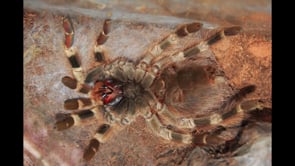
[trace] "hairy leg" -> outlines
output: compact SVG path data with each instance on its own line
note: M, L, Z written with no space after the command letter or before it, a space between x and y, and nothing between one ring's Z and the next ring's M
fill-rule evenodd
M183 61L188 58L196 55L203 51L208 50L209 46L215 43L226 36L230 36L235 35L239 32L241 28L237 26L234 26L230 27L226 27L219 30L212 34L206 39L203 42L197 43L186 48L182 51L174 54L170 56L166 56L154 62L148 70L149 71L156 75L160 74L160 72L168 66L169 66L174 63Z

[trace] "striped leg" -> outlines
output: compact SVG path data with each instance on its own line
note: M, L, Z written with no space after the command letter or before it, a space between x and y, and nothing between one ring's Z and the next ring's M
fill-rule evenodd
M108 62L108 59L105 54L106 50L103 45L106 42L108 38L108 33L109 35L111 24L110 26L111 21L110 19L106 19L104 22L102 30L97 38L96 43L94 49L94 57L96 62L101 63Z
M62 78L62 83L67 87L81 93L87 94L90 90L89 86L83 84L85 77L84 72L81 66L81 64L78 57L76 49L73 47L74 39L74 31L72 23L69 17L64 17L63 20L63 26L65 35L65 39L64 43L65 53L71 65L74 78L73 78L66 76Z
M163 115L163 116L167 116L170 120L175 119L172 114L169 113L167 107L163 104L158 103L152 109L155 113L153 114L149 117L145 117L148 127L157 135L167 140L170 140L175 142L179 142L187 144L191 144L191 143L200 145L213 144L217 144L222 143L226 140L218 137L218 134L214 133L206 133L198 135L194 135L193 136L191 132L179 132L169 129L161 123L158 116ZM175 125L175 122L170 124Z
M148 127L151 129L154 134L159 136L167 140L170 140L175 142L179 142L187 144L190 144L192 141L192 135L190 134L180 133L167 128L167 126L162 124L162 123L159 118L158 112L160 112L165 109L166 109L166 105L159 102L157 100L153 94L151 93L146 93L144 97L148 103L150 110L146 109L144 114L141 115L145 118Z
M66 116L55 123L55 128L60 131L60 130L64 130L70 128L70 127L79 125L84 122L86 122L89 120L93 120L95 116L97 120L98 119L102 117L103 117L102 111L99 110L105 109L102 107L103 103L99 103L95 102L89 98L71 98L73 99L68 99L64 101L64 108L67 110L80 110L69 114L63 114L66 115Z
M146 118L147 124L150 129L157 135L167 140L173 141L175 142L179 142L187 144L191 144L192 143L198 145L214 145L224 143L226 140L218 136L219 133L218 132L198 134L194 135L190 132L184 133L177 132L169 129L161 124L160 120L159 119L156 115L157 114L153 114L150 118Z
M85 83L89 84L96 80L102 80L104 75L106 70L102 64L106 64L110 61L107 55L106 54L106 50L104 46L104 43L107 41L111 26L111 21L110 19L106 19L104 22L102 30L98 36L94 47L94 57L96 64L96 68L89 72L87 76L86 75Z
M205 133L193 135L193 138L192 143L195 145L219 145L224 143L228 140L224 138L220 136L219 137L220 133L225 129L221 128L216 128L216 130L210 133Z
M112 126L109 124L102 124L98 129L92 139L91 139L89 144L87 148L85 149L83 157L86 161L88 161L93 158L93 157L98 150L100 144L105 142L110 136L114 134L115 130L114 131L114 126Z
M149 125L149 127L158 135L164 138L164 139L171 140L177 142L181 142L186 144L190 144L191 143L197 145L215 145L224 143L228 140L222 137L219 137L219 128L221 127L215 126L215 131L208 133L210 132L198 134L192 134L191 132L187 132L187 134L181 133L174 131L168 129L161 124L157 116L153 115L151 119L149 121L148 119ZM161 116L168 118L171 123L170 124L179 128L182 128L176 123L176 119L174 115L169 111L168 111L167 107L162 107L157 113L157 115ZM193 126L188 126L191 127Z
M246 101L245 100L242 104L241 102L240 108L244 110L249 116L250 114L249 120L252 121L268 122L271 123L272 121L272 113L271 108L265 107L263 102L259 100L250 100Z
M67 56L72 67L73 73L75 79L68 77L67 76L62 79L63 84L68 87L68 88L73 89L79 92L87 94L88 93L90 89L88 85L83 84L85 79L84 71L83 70L79 61L76 49L72 47L74 40L74 32L72 23L70 19L71 18L65 17L63 20L63 24L65 35L65 52ZM108 36L107 36L110 30L110 20L108 19L104 21L103 30L102 30L97 38L95 47L94 48L94 57L95 61L99 63L98 65L99 65L108 61L108 58L106 58L105 51L103 45L107 40Z
M177 38L185 37L186 36L191 33L194 33L200 30L202 26L202 24L200 23L189 23L191 24L187 24L183 25L180 27L173 33L166 37L162 40L156 45L149 50L148 51L143 57L138 64L138 68L145 70L150 64L154 58L158 58L164 50L170 46L170 45L178 43L177 42Z
M183 133L177 132L167 128L167 127L163 126L161 122L158 117L158 116L165 117L169 119L171 125L175 125L178 127L176 123L176 119L174 115L170 113L165 105L162 105L162 107L158 107L158 111L149 118L146 118L147 124L155 134L167 140L170 140L175 142L179 142L187 144L191 144L191 143L199 145L216 144L224 143L226 141L222 138L218 137L218 135L216 132L210 133L205 133L198 135L194 135L193 136L191 132Z
M217 126L221 126L226 127L233 126L241 123L244 118L245 118L246 114L244 114L244 110L242 109L240 104L239 104L231 110L222 114L220 114L216 113L209 116L198 118L183 118L179 121L178 122L178 127L181 128L195 128L199 129L205 127L211 126L213 128Z
M192 135L190 134L186 134L180 133L173 131L162 125L159 119L156 115L157 114L153 114L150 118L146 118L146 121L149 128L151 129L154 134L159 136L167 140L176 141L174 142L179 142L183 143L188 144L192 143Z
M92 101L90 98L71 98L73 99L68 99L64 101L64 109L69 110L79 110L91 107L94 107L96 103L97 106L97 102ZM101 105L103 105L103 103L98 104Z
M63 20L63 25L65 36L65 43L64 41L65 47L65 53L72 67L73 74L78 83L83 83L83 82L85 78L83 69L81 68L81 64L78 57L77 52L77 50L73 47L74 39L74 31L72 23L69 17L64 17Z
M212 35L208 37L205 41L202 42L197 44L198 45L193 45L184 49L184 51L177 53L171 56L164 57L156 61L149 70L150 70L156 75L163 69L172 64L178 62L182 61L189 57L193 56L203 51L207 50L209 46L215 43L226 36L230 36L235 35L241 30L241 27L235 26L231 26L233 27L222 28L224 29L219 30Z
M90 87L88 85L79 83L77 80L67 76L66 76L62 78L62 83L67 87L76 91L84 94L88 94L89 90L90 92Z
M147 88L153 83L155 76L153 73L148 72L147 68L148 69L153 60L157 59L161 57L161 53L171 45L172 45L176 44L178 39L186 36L192 33L194 33L200 30L203 24L199 23L192 23L188 24L185 24L180 27L173 33L169 35L163 39L157 44L147 51L147 52L141 59L138 63L135 70L135 81L142 84L144 88Z
M99 109L98 107L94 107L96 108L82 110L70 114L66 117L62 119L57 121L55 124L55 128L59 131L67 129L73 126L77 126L89 119L91 118L91 120L98 116L97 114L99 113Z
M216 113L208 116L197 118L185 118L177 119L177 116L175 115L177 111L172 107L161 107L163 108L158 111L158 113L160 117L165 117L166 122L176 126L179 128L185 128L189 129L200 128L208 126L216 127L217 126L224 126L222 127L232 126L238 124L247 116L247 112L251 110L259 109L261 108L261 104L259 102L255 101L251 101L241 102L242 99L248 94L254 91L255 90L255 86L251 85L245 87L241 89L227 102L221 107L221 109L223 113L220 114Z

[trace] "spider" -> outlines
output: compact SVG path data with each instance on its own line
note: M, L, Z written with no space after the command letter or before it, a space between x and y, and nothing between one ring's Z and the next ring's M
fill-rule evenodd
M116 134L115 128L122 127L130 124L139 116L144 118L147 126L151 132L165 140L176 142L182 144L190 144L200 146L222 145L237 138L238 130L233 134L232 128L241 125L244 119L248 118L251 111L261 109L261 102L256 100L244 100L245 96L255 90L255 85L249 85L237 90L229 84L223 71L210 51L209 47L225 37L238 34L242 27L236 26L223 27L216 29L204 40L193 44L182 50L172 54L164 53L171 47L179 43L180 39L195 33L199 33L203 28L203 24L199 22L190 23L179 25L176 30L148 48L144 54L136 61L121 57L111 60L106 53L104 43L106 43L111 31L111 19L105 19L103 27L96 40L93 57L96 63L95 67L86 74L82 68L76 50L73 46L74 40L74 27L69 17L63 17L63 26L65 38L64 43L65 53L72 67L73 77L66 76L62 78L62 83L67 87L83 94L88 94L88 98L81 97L64 100L64 108L73 112L58 120L55 124L55 128L59 131L80 125L88 119L98 119L103 123L98 128L84 152L83 158L87 161L91 160L99 149L100 145L106 142L108 138Z

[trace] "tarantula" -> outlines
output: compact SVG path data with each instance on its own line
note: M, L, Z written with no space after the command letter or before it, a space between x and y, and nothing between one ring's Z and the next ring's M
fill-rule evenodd
M169 55L165 54L165 50L174 45L179 44L178 40L192 34L201 31L203 27L202 23L197 22L180 25L175 31L152 46L136 61L121 57L111 61L106 54L104 44L107 40L110 33L110 18L104 21L103 28L97 38L94 48L94 59L97 63L96 67L85 75L80 63L76 50L73 46L74 38L74 29L70 17L63 17L63 27L65 35L65 53L71 65L74 78L66 76L62 78L62 83L69 88L84 94L88 94L90 98L73 98L64 101L64 108L70 110L78 110L55 122L56 130L64 130L79 124L89 118L98 119L103 122L98 128L85 151L83 158L88 161L92 158L98 150L101 143L105 142L111 136L115 133L114 126L126 126L133 122L137 116L142 116L146 121L147 125L155 135L170 141L201 146L214 145L220 145L234 139L237 134L228 134L226 129L240 125L243 120L248 117L248 112L261 107L260 101L243 101L244 97L255 90L254 84L247 86L238 90L232 87L228 82L222 70L217 63L216 59L209 50L209 46L227 36L236 35L242 28L238 26L223 27L215 30L203 41L195 43L181 51Z

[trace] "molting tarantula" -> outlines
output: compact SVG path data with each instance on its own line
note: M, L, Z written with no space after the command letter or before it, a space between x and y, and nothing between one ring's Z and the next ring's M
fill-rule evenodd
M244 97L255 90L254 84L247 86L238 90L232 87L228 82L223 72L208 47L225 37L235 35L242 29L238 26L223 27L214 30L203 40L193 44L179 52L165 54L169 48L180 43L180 39L203 30L203 24L198 22L180 25L174 32L160 40L157 44L153 45L136 61L121 57L111 60L107 57L104 45L110 33L110 18L104 21L103 28L97 38L94 48L94 56L97 66L85 75L80 63L76 50L73 46L74 38L74 30L70 17L64 17L63 19L65 53L72 67L74 78L66 76L62 78L63 84L69 88L84 94L89 94L89 98L74 98L66 100L63 105L65 109L76 111L57 121L54 127L58 130L64 130L80 124L89 119L99 119L100 124L84 153L83 158L88 161L92 158L98 150L100 145L106 141L112 135L116 133L114 127L130 125L138 116L142 116L153 133L163 139L184 144L191 144L199 146L221 145L236 138L238 131L234 134L229 134L228 128L238 126L249 116L251 111L261 108L261 103L257 101L243 101Z

